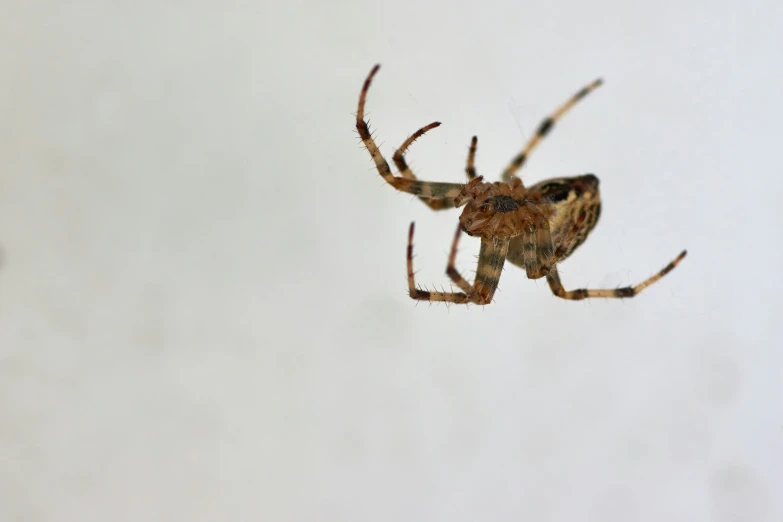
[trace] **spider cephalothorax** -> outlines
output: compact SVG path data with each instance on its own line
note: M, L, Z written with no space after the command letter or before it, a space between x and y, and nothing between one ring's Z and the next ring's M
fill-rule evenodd
M488 304L492 300L505 261L525 269L528 277L534 279L546 277L551 290L558 297L575 300L593 297L632 297L671 271L687 255L685 250L662 270L636 286L613 289L582 289L567 291L562 286L556 266L584 242L597 223L601 210L598 178L592 174L545 180L526 189L517 173L537 145L569 109L602 83L600 79L584 87L542 122L534 135L505 169L500 182L488 183L476 175L475 162L477 138L472 137L466 169L467 184L419 181L405 162L404 155L410 145L428 131L441 124L434 122L418 130L405 141L392 158L400 173L400 177L394 175L377 146L364 119L365 100L372 79L379 69L377 64L366 79L360 96L356 122L357 129L381 176L396 189L415 195L434 210L464 206L454 238L446 273L462 292L433 292L421 289L415 284L412 260L414 223L410 224L408 244L407 262L410 297L420 300ZM454 265L459 237L461 232L481 238L478 269L472 285L459 274Z
M459 219L462 230L469 235L483 238L488 240L494 237L508 239L522 235L525 229L531 226L538 227L549 218L550 212L546 205L541 204L527 197L527 191L520 182L511 184L503 182L487 183L479 176L470 181L455 200L455 206L465 206Z

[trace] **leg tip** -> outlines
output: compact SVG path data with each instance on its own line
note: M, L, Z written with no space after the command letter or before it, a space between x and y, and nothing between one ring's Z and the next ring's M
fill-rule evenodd
M380 67L380 64L376 64L371 70L366 79L363 88L363 95L368 90L371 83L375 75L378 71Z

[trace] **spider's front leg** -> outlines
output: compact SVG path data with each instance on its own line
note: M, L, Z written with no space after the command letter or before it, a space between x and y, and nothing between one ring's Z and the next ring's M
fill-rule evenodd
M404 156L411 144L430 130L439 126L441 122L434 122L418 130L406 140L394 154L392 158L403 178L413 180L417 180L417 178L408 165ZM465 173L469 181L476 178L475 159L477 144L477 138L475 135L471 140ZM429 199L419 196L419 199L426 204L433 210L444 210L455 206L454 200L450 198Z
M470 285L455 268L455 262L458 242L462 229L458 228L453 240L446 271L450 278L463 292L434 292L420 289L415 282L413 266L413 245L414 223L410 223L407 253L407 263L409 290L412 299L440 302L451 302L461 304L473 303L485 305L490 303L497 288L502 270L508 251L509 241L505 239L482 240L480 249L478 267L474 284Z
M413 142L422 136L428 131L439 126L441 122L434 122L418 130L406 140L394 154L392 158L399 171L403 178L410 180L417 180L417 178L408 165L404 157L407 150ZM454 199L445 197L433 198L428 198L419 194L418 198L433 210L442 210L454 207Z
M452 200L458 196L464 185L456 183L418 181L407 168L410 177L398 177L393 174L388 163L381 153L370 132L368 123L364 119L364 109L367 93L372 80L380 66L376 65L372 70L365 81L360 96L356 118L356 127L361 139L371 156L379 173L384 180L398 190L415 195L424 200ZM440 124L436 122L421 129L406 141L406 145L401 147L402 151L416 139L432 128ZM404 171L407 167L403 161L397 165ZM436 205L445 205L445 203L436 203ZM403 158L401 152L399 158Z

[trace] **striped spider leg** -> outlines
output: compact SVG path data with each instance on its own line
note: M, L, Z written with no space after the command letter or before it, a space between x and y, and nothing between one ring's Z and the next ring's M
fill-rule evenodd
M409 292L412 299L435 302L448 302L462 304L473 303L485 305L490 303L497 288L508 250L509 243L508 239L495 238L490 241L482 241L479 255L478 266L473 286L456 270L455 264L458 242L462 231L462 227L457 227L448 260L446 272L449 277L463 292L434 292L420 289L415 283L413 265L413 245L414 223L410 223L407 252L407 265Z
M659 272L635 286L610 289L581 289L566 291L561 283L556 265L570 256L585 240L597 223L601 210L598 178L590 174L583 176L545 180L528 189L529 197L541 201L547 201L548 218L535 226L528 226L522 235L511 239L508 257L510 263L525 269L529 278L538 279L545 276L554 296L569 300L578 300L597 297L610 298L626 298L633 297L674 269L688 253L683 251Z
M568 291L565 290L561 283L557 269L554 266L546 275L547 281L552 292L558 297L569 300L581 300L587 298L628 298L636 296L648 287L662 278L677 266L688 253L685 249L672 261L668 265L658 272L637 285L633 286L610 289L579 289Z
M516 172L521 168L537 145L541 142L563 116L581 100L586 97L589 93L601 86L603 81L600 77L581 89L562 105L551 114L542 120L535 133L524 146L521 152L516 155L511 161L502 174L502 179L507 182L516 177Z
M382 178L397 190L415 195L435 210L450 208L454 207L454 201L462 189L462 183L426 182L417 180L415 176L405 162L403 154L411 144L429 130L440 125L439 121L435 122L420 129L409 138L405 142L395 154L393 158L403 177L398 177L393 174L388 163L381 153L372 136L368 124L364 119L364 110L367 93L373 78L381 66L375 65L365 81L360 96L356 118L356 128L363 143L371 155L377 169Z
M439 126L441 122L434 122L421 128L408 138L394 154L392 158L403 178L414 180L418 180L408 165L404 157L405 153L412 143L428 131ZM454 207L454 199L446 197L436 199L419 196L419 199L435 211L447 209ZM468 180L473 179L476 175L474 166L477 138L474 136L472 140L466 169L466 173Z
M687 254L687 251L683 251L663 269L635 286L623 287L612 289L581 289L566 291L562 285L556 266L559 262L572 252L580 241L580 232L584 230L588 214L583 211L567 236L550 257L544 257L554 248L548 227L539 231L539 239L543 241L545 246L542 248L537 244L538 251L535 264L540 267L538 273L546 276L550 289L555 296L568 300L581 300L587 298L628 298L636 296L643 290L659 280L677 266Z

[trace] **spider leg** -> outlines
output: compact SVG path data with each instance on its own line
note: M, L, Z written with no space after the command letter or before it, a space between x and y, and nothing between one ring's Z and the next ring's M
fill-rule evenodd
M475 167L475 158L477 146L477 136L472 136L471 142L468 155L466 168L465 170L468 181L475 179L477 175Z
M458 272L455 266L456 257L459 240L462 231L461 224L458 224L457 229L452 244L447 264L446 273L449 278L470 298L475 302L477 302L478 293L474 287Z
M411 144L428 131L439 126L441 122L434 122L421 128L408 138L394 154L392 158L400 173L403 178L411 180L417 180L415 175L407 164L404 155ZM453 198L445 198L429 199L419 195L419 199L427 205L433 210L443 210L455 207Z
M602 80L599 78L583 88L575 94L567 101L541 122L536 132L529 140L518 155L514 157L502 174L502 180L507 182L516 177L516 173L523 165L532 152L540 142L551 130L560 118L566 113L579 101L602 84Z
M629 298L639 294L646 288L659 280L675 268L682 260L688 252L684 250L671 262L659 272L640 283L632 287L627 287L612 289L581 289L566 291L563 287L558 274L556 267L552 267L546 277L551 290L557 296L569 300L581 300L587 298L594 298L598 297L611 298Z
M478 267L474 283L471 287L454 267L454 261L459 234L456 234L452 247L447 268L447 274L464 292L435 292L420 289L415 282L413 267L413 245L414 223L411 223L409 230L407 254L407 264L409 291L411 298L418 300L459 303L457 304L475 303L484 305L490 303L496 290L508 250L508 240L498 239L482 240L480 249Z
M463 186L462 184L454 183L428 182L394 176L388 163L381 153L372 136L367 123L364 119L364 109L367 93L372 80L380 66L376 65L365 80L360 96L356 118L356 127L361 139L371 156L379 173L384 180L398 190L415 195L421 198L438 200L443 199L452 199L458 196ZM435 124L431 124L429 128L425 127L411 137L414 139L420 136ZM409 138L411 144L413 140Z
M482 297L485 303L490 303L498 286L499 281L508 251L509 245L509 239L494 238L487 240L482 238L479 255L478 264L474 285L476 289Z
M578 234L588 214L583 212L558 248L554 250L550 225L547 220L542 220L538 227L529 226L522 235L511 239L508 257L509 262L526 270L527 277L531 279L538 279L542 277L556 264L568 255L572 250L578 238Z
M544 276L554 264L556 259L553 246L550 225L548 220L544 219L537 226L529 225L521 236L514 237L511 241L508 259L510 263L525 269L527 277L531 279L538 279ZM578 227L574 227L573 232L574 237Z
M537 226L529 225L525 230L521 237L521 243L517 242L514 246L515 264L525 268L527 277L531 279L538 279L544 276L548 271L550 265L546 262L553 258L553 248L550 225L548 220L544 219ZM511 253L508 258L511 262Z

